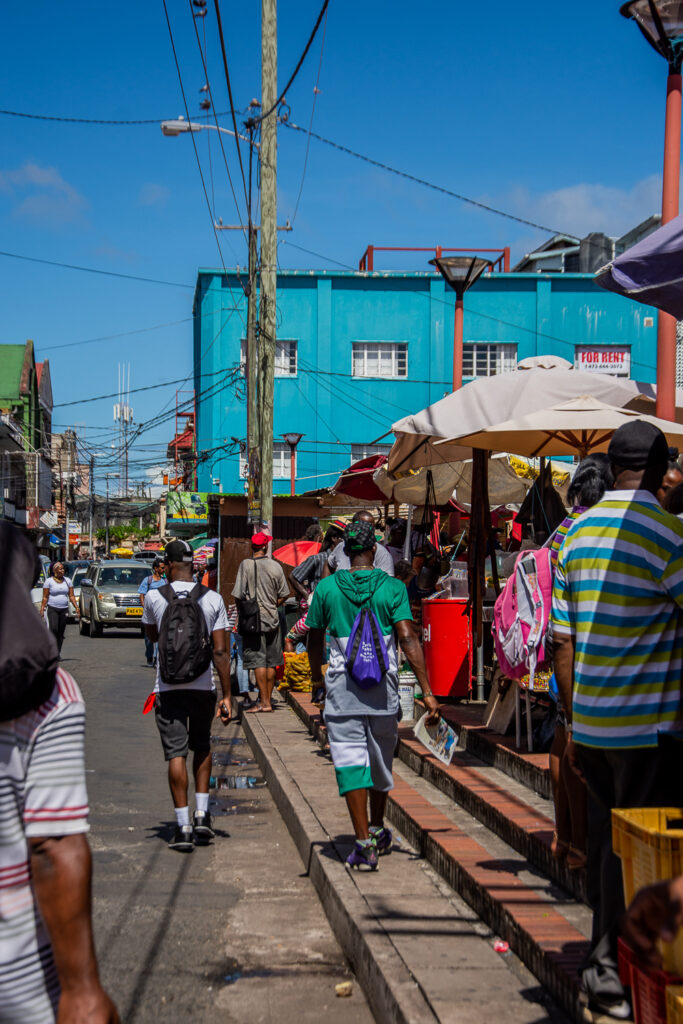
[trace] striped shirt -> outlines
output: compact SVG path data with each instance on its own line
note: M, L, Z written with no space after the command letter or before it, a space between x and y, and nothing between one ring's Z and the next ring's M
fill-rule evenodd
M651 493L639 490L611 492L572 523L560 551L554 582L551 619L553 632L574 637L573 737L576 743L599 748L632 748L656 746L658 733L682 729L681 694L683 655L683 522L664 511Z
M70 675L59 669L51 697L38 708L12 721L0 722L0 813L2 820L0 839L0 1022L44 1024L54 1021L59 995L59 982L49 939L36 905L30 880L30 857L28 840L32 838L69 835L87 832L88 803L85 783L84 756L85 707L79 689Z
M556 567L559 551L562 545L570 527L575 520L579 516L586 510L587 506L574 506L556 530L552 538L550 547L551 555L551 566L554 572Z

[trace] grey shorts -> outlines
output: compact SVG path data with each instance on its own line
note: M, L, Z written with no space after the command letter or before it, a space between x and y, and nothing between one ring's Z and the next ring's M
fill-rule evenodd
M175 757L186 757L189 749L201 753L210 751L210 741L211 729L216 707L216 694L212 691L205 691L180 689L172 692L167 691L158 694L155 702L155 717L161 740L165 758L168 761Z
M396 715L381 714L360 716L325 716L325 722L340 795L356 789L374 789L386 793L393 788L392 764L398 738L398 720Z
M283 654L280 627L270 631L242 636L243 646L243 664L245 669L270 668L275 668L283 663Z

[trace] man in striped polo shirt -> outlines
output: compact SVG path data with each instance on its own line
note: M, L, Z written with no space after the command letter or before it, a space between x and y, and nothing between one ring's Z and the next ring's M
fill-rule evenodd
M683 523L663 510L655 496L667 468L668 450L665 436L652 425L638 419L617 429L608 448L616 486L571 525L558 556L551 617L556 679L572 737L567 754L586 779L589 794L588 895L594 914L591 953L582 977L589 996L602 1010L619 1019L630 1014L618 976L616 957L617 927L624 910L621 864L611 848L611 808L673 805L681 782L667 766L661 736L682 730L681 687L683 660Z

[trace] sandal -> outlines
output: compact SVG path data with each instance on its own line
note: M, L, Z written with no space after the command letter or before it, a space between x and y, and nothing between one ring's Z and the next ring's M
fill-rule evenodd
M556 831L554 831L551 846L551 855L556 861L564 860L568 856L570 849L570 844L564 840L560 840Z

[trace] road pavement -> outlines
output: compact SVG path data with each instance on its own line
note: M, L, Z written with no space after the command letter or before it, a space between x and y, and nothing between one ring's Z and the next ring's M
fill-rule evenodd
M214 772L220 786L212 795L217 831L215 844L184 855L166 848L174 823L162 753L153 715L142 716L142 706L153 685L153 671L145 666L143 640L137 631L106 631L102 640L80 637L76 626L67 627L62 666L76 677L87 704L86 759L94 869L94 916L96 941L102 977L126 1024L216 1020L226 1024L280 1024L312 1022L370 1024L372 1016L335 939L287 831L262 780L240 726L216 727L214 739ZM335 984L353 980L352 996L336 998Z

